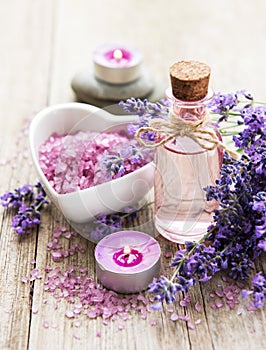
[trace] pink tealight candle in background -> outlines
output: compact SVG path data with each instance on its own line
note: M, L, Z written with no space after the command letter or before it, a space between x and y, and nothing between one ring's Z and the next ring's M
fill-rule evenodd
M134 231L121 231L105 237L98 243L95 250L96 266L96 271L99 281L107 288L120 293L135 293L146 289L152 281L154 277L158 276L160 271L160 259L161 251L158 242L150 236L142 232Z
M141 72L142 54L139 49L131 46L125 45L111 44L107 44L99 47L94 51L93 55L94 69L94 73L97 78L105 82L112 84L126 84L132 82L140 77Z

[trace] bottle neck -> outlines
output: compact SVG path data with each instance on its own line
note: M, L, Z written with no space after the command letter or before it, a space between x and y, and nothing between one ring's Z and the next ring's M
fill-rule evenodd
M173 113L178 116L186 120L192 120L192 121L204 119L207 113L207 106L213 97L213 91L211 90L210 89L207 95L204 99L197 101L186 101L180 100L176 98L172 95L172 91L170 87L166 91L166 96L172 107Z

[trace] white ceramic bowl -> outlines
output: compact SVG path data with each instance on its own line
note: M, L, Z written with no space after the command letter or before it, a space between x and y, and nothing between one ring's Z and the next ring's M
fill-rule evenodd
M126 115L113 115L101 109L87 104L77 103L72 103L60 104L46 108L38 113L31 123L29 135L32 158L38 174L45 189L49 197L61 210L66 219L72 222L79 224L87 223L92 220L95 216L102 214L108 214L119 211L128 206L134 206L146 195L153 186L154 168L154 163L149 163L139 169L118 179L86 189L66 194L58 194L49 183L41 169L38 158L38 150L40 145L54 132L60 134L73 133L79 131L114 131L118 132L126 129L126 125L132 121L136 120L136 116Z

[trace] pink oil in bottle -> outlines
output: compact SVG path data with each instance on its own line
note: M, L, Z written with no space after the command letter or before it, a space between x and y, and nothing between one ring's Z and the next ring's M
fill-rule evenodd
M181 243L188 241L196 241L200 240L207 230L213 219L213 212L219 205L217 201L207 201L205 192L203 188L209 185L214 185L216 180L219 176L222 160L223 153L221 149L217 148L211 151L204 149L189 137L176 137L165 144L157 148L155 160L156 165L155 178L155 216L154 220L157 231L166 238L174 242ZM172 108L173 112L183 119L195 121L199 119L206 118L207 110L206 106L211 97L209 95L201 101L192 101L194 102L181 101L172 96L168 89L167 95L172 103ZM213 128L213 124L205 125L206 129ZM217 130L215 130L217 135L220 137Z

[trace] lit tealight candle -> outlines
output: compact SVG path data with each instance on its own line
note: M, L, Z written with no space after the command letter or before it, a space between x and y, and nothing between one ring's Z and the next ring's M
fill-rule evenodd
M93 53L94 71L96 77L101 80L113 84L124 84L132 82L140 77L140 70L142 59L142 55L140 51L136 48L130 46L110 44L111 45L104 45L97 48Z
M115 291L122 293L133 293L145 290L152 281L154 276L158 276L160 269L160 256L161 252L160 247L156 240L150 236L144 233L136 231L121 231L107 236L100 241L96 247L95 252L97 277L104 286Z

